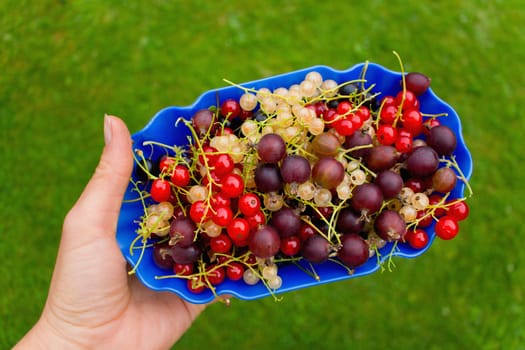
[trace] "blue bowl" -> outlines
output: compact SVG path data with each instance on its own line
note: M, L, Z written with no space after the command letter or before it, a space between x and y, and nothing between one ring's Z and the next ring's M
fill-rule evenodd
M153 140L164 144L177 145L186 145L190 131L183 123L174 124L180 116L189 120L197 110L209 107L230 98L239 99L243 92L239 87L229 86L205 92L192 105L184 107L168 107L158 112L143 129L132 136L134 150L139 149L152 159L157 159L166 153L161 147L144 146L143 142ZM377 271L389 256L397 256L405 258L414 258L426 252L435 238L434 224L427 229L430 241L426 247L420 250L413 249L407 243L398 243L396 247L389 243L379 250L380 258L372 257L363 265L355 269L353 274L349 274L347 269L331 261L321 264L315 265L315 271L320 278L316 280L302 269L311 269L307 264L298 266L291 264L280 267L279 274L282 278L282 287L274 291L273 295L323 284L367 275ZM244 87L258 89L265 87L273 90L279 87L287 87L301 82L310 71L318 71L324 79L332 79L339 83L360 78L366 65L365 88L375 84L371 93L381 92L381 96L394 95L400 90L401 73L392 71L374 63L362 63L342 71L321 65L242 84ZM136 270L136 274L143 284L156 291L168 291L173 292L191 303L208 303L216 297L209 289L197 294L187 290L186 280L177 278L156 279L168 273L155 265L152 255L152 248L146 248L143 256ZM460 119L454 109L438 97L430 88L428 91L419 97L422 112L430 114L447 113L448 117L440 118L440 122L455 131L458 143L454 155L465 177L469 179L472 173L472 159L463 139ZM117 229L117 241L126 260L134 267L140 259L140 250L130 251L130 245L137 236L138 222L143 214L143 207L139 201L131 202L126 200L138 198L130 182L122 206ZM230 295L240 299L251 300L268 296L272 294L261 282L253 286L245 284L242 280L234 282L227 279L222 284L216 287L216 295ZM448 199L464 198L465 182L459 181Z

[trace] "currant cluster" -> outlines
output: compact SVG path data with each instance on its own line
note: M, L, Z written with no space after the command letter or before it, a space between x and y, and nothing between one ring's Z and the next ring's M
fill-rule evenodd
M165 155L157 160L149 159L137 150L137 187L145 208L134 244L141 238L144 246L151 245L155 264L170 272L157 278L185 278L190 290L197 293L209 288L213 291L226 279L240 280L249 285L263 282L269 290L279 289L282 283L278 267L304 260L312 266L331 260L352 271L365 263L389 242L408 245L414 249L422 249L430 243L426 228L434 223L436 236L446 240L454 238L459 230L458 222L468 217L469 209L464 198L448 199L458 180L468 183L455 160L456 136L450 128L439 121L446 115L425 115L421 111L418 97L429 89L430 79L421 73L403 74L396 96L382 96L365 87L365 78L340 83L323 77L314 71L307 74L302 82L273 90L263 88L256 90L233 84L243 91L238 99L227 99L214 106L199 110L189 119L180 118L176 123L184 123L191 133L187 147L148 143L165 150Z

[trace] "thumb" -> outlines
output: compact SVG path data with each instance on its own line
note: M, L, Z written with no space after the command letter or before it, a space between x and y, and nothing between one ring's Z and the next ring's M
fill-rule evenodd
M86 226L101 234L114 234L115 232L123 196L128 185L133 165L133 160L130 134L124 122L117 117L106 115L104 119L104 134L105 146L98 165L92 177L77 202L68 215L69 220L73 215L76 228Z

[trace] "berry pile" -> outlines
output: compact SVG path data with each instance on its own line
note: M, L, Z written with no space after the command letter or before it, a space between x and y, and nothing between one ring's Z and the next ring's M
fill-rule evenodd
M379 250L389 243L407 245L414 249L424 249L431 239L425 229L432 225L437 236L448 241L458 235L459 223L469 215L469 208L464 198L448 198L460 180L470 187L454 157L457 141L454 131L440 121L446 114L427 115L421 112L419 97L427 92L431 79L416 71L401 76L398 93L392 96L383 96L365 87L366 78L341 82L323 78L317 71L311 71L300 83L271 90L265 88L253 89L230 83L243 91L238 99L227 99L197 111L189 119L181 118L176 123L184 123L191 135L186 146L174 146L152 141L147 144L164 150L161 159L150 159L137 149L134 185L145 208L131 250L141 241L143 249L152 248L155 264L167 272L158 278L179 278L187 280L187 288L196 294L208 289L212 291L227 279L250 285L262 283L271 291L279 289L284 281L278 272L282 265L307 261L315 278L315 265L331 260L344 267L351 273L370 259L379 259Z

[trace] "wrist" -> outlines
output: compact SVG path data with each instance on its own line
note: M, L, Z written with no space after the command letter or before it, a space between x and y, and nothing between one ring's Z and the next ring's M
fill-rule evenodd
M48 319L48 315L44 312L35 324L15 346L12 350L37 349L80 349L83 347L78 344L76 344L68 339L57 329L52 324Z

